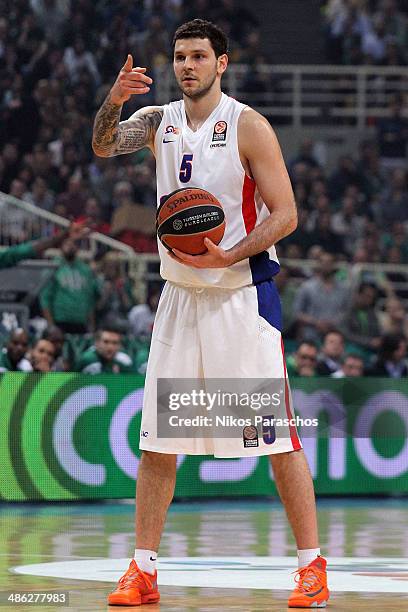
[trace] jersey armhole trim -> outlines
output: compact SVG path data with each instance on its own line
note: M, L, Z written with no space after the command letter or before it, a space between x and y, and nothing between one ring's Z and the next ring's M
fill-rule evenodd
M239 112L237 119L236 130L236 141L235 145L236 149L237 157L236 156L237 162L237 168L244 173L244 177L247 177L249 180L254 181L255 179L247 174L241 160L239 148L239 121L241 114L246 108L251 108L247 105L242 105L242 107Z

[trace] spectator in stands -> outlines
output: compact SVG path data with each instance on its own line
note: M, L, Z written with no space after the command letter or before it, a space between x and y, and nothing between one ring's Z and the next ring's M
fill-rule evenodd
M317 346L313 341L302 341L297 350L293 355L289 355L287 359L287 371L289 378L293 377L304 376L309 377L316 376L316 368L318 351Z
M43 372L48 372L52 371L55 358L55 347L53 343L43 338L38 340L37 340L33 347L30 351L28 357L34 371Z
M132 182L135 201L143 205L152 207L156 209L157 204L155 180L155 174L147 163L136 166L132 163L133 173Z
M351 196L344 196L342 200L342 205L340 210L331 217L331 231L341 238L344 250L350 257L353 253L357 242L362 238L365 225L365 219L356 213L356 202Z
M26 259L34 259L41 256L46 250L59 247L69 236L72 240L76 240L86 236L88 231L85 226L77 224L71 224L70 228L56 235L51 238L47 238L32 242L23 243L4 250L0 251L0 269L5 268L13 267L19 262Z
M305 139L301 144L298 154L289 162L288 167L289 173L291 173L292 169L296 164L301 163L306 164L310 168L315 168L319 165L314 152L315 144L312 139Z
M65 337L63 331L59 327L55 326L50 326L45 329L42 335L42 339L46 340L52 343L54 347L54 360L52 366L52 370L58 372L69 371L69 364L64 354L64 345Z
M344 196L346 188L351 185L356 185L359 189L362 185L363 181L356 163L350 155L342 155L337 163L337 167L330 177L329 182L329 191L332 199L338 201Z
M63 61L66 67L72 84L77 84L80 80L81 74L85 69L92 78L94 82L94 86L98 87L101 79L95 59L92 53L88 50L86 50L84 40L80 37L76 37L72 46L68 47L64 52Z
M406 171L401 168L399 169L394 169L391 176L391 181L380 197L379 206L379 221L382 225L384 230L389 230L390 226L397 222L404 222L408 221L408 196Z
M391 334L404 336L408 341L408 314L401 300L396 297L390 297L386 300L385 307L385 311L379 314L382 335Z
M17 145L11 142L4 145L2 152L3 168L2 177L2 181L0 184L1 191L9 192L10 187L11 183L17 176L19 168L19 153Z
M385 58L387 43L387 36L384 19L381 15L379 15L372 19L371 28L366 30L362 36L361 45L361 49L367 63L381 64Z
M402 259L403 263L408 263L408 230L405 226L401 221L397 221L393 223L390 232L384 233L382 235L382 247L385 252L388 252L389 248L396 247L401 250Z
M68 179L68 190L57 197L57 204L63 204L65 207L68 215L77 218L83 213L86 203L86 192L81 178L74 175Z
M391 42L395 47L397 53L393 55L400 61L391 63L395 66L404 61L407 42L407 19L397 8L396 0L371 1L363 0L328 0L325 9L325 15L327 23L327 54L330 60L336 63L357 64L361 63L372 64L382 64L387 53L387 47Z
M383 20L385 32L388 38L392 38L399 49L406 51L408 43L408 24L406 15L399 11L396 0L382 0L378 3L378 11L374 14L374 19L379 18ZM404 4L405 2L400 3Z
M323 344L318 359L316 371L318 375L326 376L327 375L331 375L340 369L344 353L344 337L341 332L333 330L325 334L323 340Z
M12 332L6 345L0 352L0 372L17 371L29 372L33 369L30 361L25 357L29 346L28 335L26 331L20 328L17 328Z
M39 24L47 37L49 41L58 41L61 37L63 30L68 18L70 9L70 0L30 0L30 5L36 16Z
M49 189L45 180L41 177L37 177L32 184L31 191L25 195L24 200L44 210L51 211L53 210L55 200L55 196L53 192Z
M66 239L61 247L62 255L58 267L42 292L40 298L43 314L49 325L56 325L66 333L81 334L93 330L95 325L95 309L99 294L99 288L97 280L89 265L77 258L78 247L72 239Z
M84 212L77 220L77 223L86 223L94 232L98 232L104 234L110 234L110 224L103 220L102 210L98 202L97 198L93 197L89 197L86 201Z
M406 360L407 350L407 341L403 336L399 335L390 334L382 336L377 358L372 367L367 370L368 376L379 376L395 378L408 377L408 369Z
M128 316L130 328L133 335L144 338L150 338L159 301L161 290L160 286L154 286L149 292L146 303L134 306L130 311Z
M321 215L325 213L330 213L330 201L327 194L311 194L310 201L312 208L306 226L307 231L311 233L315 231L316 229Z
M332 254L323 252L320 256L318 265L311 279L304 282L299 288L295 298L294 309L294 314L298 329L299 338L310 339L319 342L322 335L334 328L338 328L341 322L350 299L350 292L346 285L335 278L334 258Z
M111 223L111 235L132 247L136 252L153 252L157 250L156 227L156 213L153 208L137 204L131 200L125 200L114 212Z
M382 165L387 168L402 168L406 169L407 165L406 159L408 136L408 121L402 116L403 108L403 104L401 96L395 95L392 99L389 106L389 117L379 120L377 124L377 139Z
M336 255L343 253L343 237L340 235L333 232L330 227L331 223L331 215L329 211L321 212L318 217L315 229L309 234L309 245L320 245L324 251L331 254Z
M350 342L367 349L376 350L380 346L381 340L381 333L379 320L376 311L376 303L378 292L377 287L373 284L363 282L359 287L351 307L349 308L345 318L343 327L345 338Z
M340 368L331 374L331 378L357 377L363 376L364 372L364 361L361 356L356 353L347 353L342 360L342 364Z
M109 324L126 331L128 326L127 315L134 302L131 288L129 280L122 271L119 262L114 260L105 258L103 263L100 296L97 306L97 313L99 325Z
M120 350L122 337L120 331L114 328L109 328L105 326L96 332L95 339L95 345L83 354L79 359L76 365L76 371L86 374L113 373L125 373L133 371L133 364L130 356Z

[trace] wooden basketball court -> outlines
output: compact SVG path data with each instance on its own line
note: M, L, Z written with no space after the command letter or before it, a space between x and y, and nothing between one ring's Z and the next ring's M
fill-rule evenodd
M170 510L160 552L159 579L163 576L160 603L137 608L154 612L208 612L213 611L266 612L287 610L286 599L292 584L290 572L296 569L294 542L281 507L276 501L175 503ZM6 505L1 507L0 591L47 593L69 592L69 606L11 603L2 600L0 609L29 610L132 610L136 608L108 608L105 596L127 565L133 546L133 503L103 504ZM377 499L355 501L335 500L318 502L322 548L331 566L329 581L335 587L328 608L333 610L402 612L408 609L408 500L398 501Z

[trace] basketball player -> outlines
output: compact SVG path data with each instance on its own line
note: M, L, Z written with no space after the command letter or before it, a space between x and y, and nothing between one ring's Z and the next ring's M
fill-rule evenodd
M110 604L137 605L158 602L156 559L166 514L174 492L177 454L213 454L218 457L242 457L270 455L276 483L297 543L299 567L295 589L288 600L291 607L324 607L329 596L326 578L326 561L320 556L313 485L307 463L295 427L289 426L285 435L270 444L261 439L257 446L245 445L244 439L158 438L156 434L157 396L157 378L286 378L281 340L280 300L272 279L279 269L274 244L294 230L297 224L294 196L276 137L267 120L255 111L222 93L220 81L228 63L226 36L219 28L206 21L197 19L179 26L174 36L174 72L183 96L181 100L162 106L145 107L136 112L126 121L120 122L122 106L131 96L148 92L152 81L144 68L134 66L130 54L96 117L93 135L93 152L102 157L131 153L147 146L154 152L157 166L157 198L189 185L206 189L222 202L226 218L226 232L219 247L206 239L207 253L193 257L176 250L170 253L159 243L162 277L167 280L156 315L147 370L140 447L143 451L138 474L136 497L136 547L134 559L108 599ZM284 415L292 415L288 397Z

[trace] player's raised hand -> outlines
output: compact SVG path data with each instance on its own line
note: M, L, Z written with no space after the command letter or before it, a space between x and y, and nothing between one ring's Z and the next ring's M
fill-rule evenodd
M147 68L141 67L133 67L133 60L132 55L129 54L126 61L119 74L111 90L111 101L115 104L121 105L128 100L133 95L147 94L150 90L150 86L153 82L151 78L145 74Z

